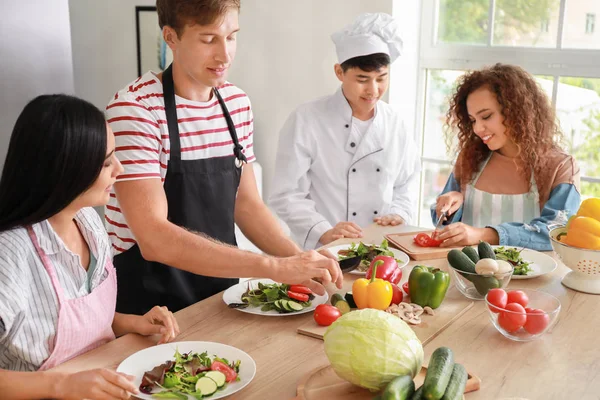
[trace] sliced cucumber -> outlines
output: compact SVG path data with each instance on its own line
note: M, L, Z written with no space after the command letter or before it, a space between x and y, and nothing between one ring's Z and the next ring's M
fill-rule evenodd
M226 381L226 377L222 372L218 371L210 371L206 373L205 377L207 377L213 380L217 384L218 388L219 388L223 387Z
M282 307L280 303L280 300L277 300L273 302L273 307L274 305L275 310L280 311L282 310Z
M345 314L351 311L351 309L347 301L343 300L338 300L340 301L336 302L335 307L339 309L342 314Z
M291 309L289 306L289 301L287 300L281 300L281 304L284 310L284 311L288 312L292 310Z
M344 297L340 294L338 293L336 293L332 295L331 300L331 305L335 306L338 301L345 301Z
M294 301L288 301L287 304L291 312L292 311L301 311L305 308L302 305Z
M216 382L212 379L205 376L201 378L200 378L196 384L196 391L200 391L202 395L203 396L207 396L211 395L216 392L218 387Z

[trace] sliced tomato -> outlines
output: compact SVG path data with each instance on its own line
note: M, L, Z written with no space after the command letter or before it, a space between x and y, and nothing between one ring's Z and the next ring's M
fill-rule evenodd
M442 242L443 241L439 240L433 238L429 235L423 232L421 232L416 235L413 240L414 240L415 244L416 244L421 247L439 247Z
M296 293L306 294L308 295L312 294L312 290L309 288L303 285L291 285L289 290Z
M234 381L237 377L237 373L230 367L224 363L216 360L212 362L211 366L211 370L216 371L222 372L225 376L226 378L226 382L230 382Z
M309 298L308 294L299 293L289 290L287 293L288 297L294 300L297 300L301 302L305 302L309 300Z

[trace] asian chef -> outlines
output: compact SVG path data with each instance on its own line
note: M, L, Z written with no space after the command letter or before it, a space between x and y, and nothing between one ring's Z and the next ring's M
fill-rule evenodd
M417 189L420 166L419 153L412 136L405 131L401 117L391 106L381 100L389 85L390 64L401 54L402 43L397 22L389 15L382 13L360 15L352 24L331 36L336 48L338 62L334 67L335 75L342 84L335 93L300 106L289 116L280 133L273 188L269 200L270 205L280 218L287 223L296 242L306 249L315 248L343 237L362 238L362 229L375 221L382 225L395 225L413 222L418 193Z

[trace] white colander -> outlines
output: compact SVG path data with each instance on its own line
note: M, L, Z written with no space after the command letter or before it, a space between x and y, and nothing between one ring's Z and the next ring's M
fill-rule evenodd
M562 284L572 289L587 293L596 294L600 294L600 250L589 250L573 247L558 241L556 238L560 233L567 232L565 226L555 228L550 231L550 238L553 249L562 261L571 271L562 279Z

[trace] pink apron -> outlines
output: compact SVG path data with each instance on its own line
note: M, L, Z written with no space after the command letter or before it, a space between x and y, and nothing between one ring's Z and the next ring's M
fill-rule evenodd
M54 367L68 360L93 349L115 338L112 327L115 311L117 290L116 273L109 257L104 267L108 270L108 275L101 284L89 294L82 297L71 299L66 298L55 271L48 257L40 247L35 233L31 227L27 227L28 233L35 247L50 278L58 299L58 320L54 342L50 344L50 355L41 366L39 370L46 370Z

